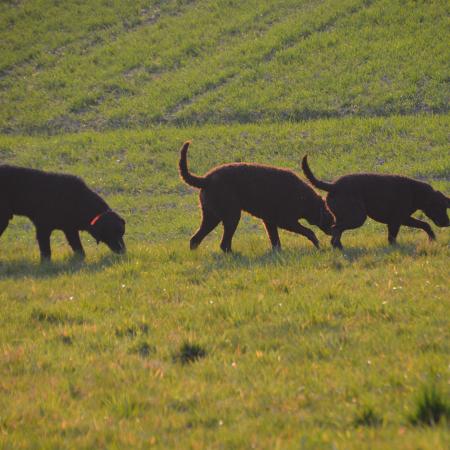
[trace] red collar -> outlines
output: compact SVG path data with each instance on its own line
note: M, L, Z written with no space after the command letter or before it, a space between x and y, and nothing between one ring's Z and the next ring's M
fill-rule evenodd
M109 212L111 210L108 210L104 212L99 214L93 218L90 222L90 225L93 226L94 226L99 219L105 214Z

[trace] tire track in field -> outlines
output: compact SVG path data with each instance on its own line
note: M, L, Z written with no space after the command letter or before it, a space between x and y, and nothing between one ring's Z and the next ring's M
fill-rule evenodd
M223 76L219 80L215 82L207 83L192 96L188 98L182 100L166 111L163 118L159 123L176 123L180 126L185 121L178 119L177 121L176 115L186 107L190 105L195 103L195 101L208 93L221 88L234 79L239 75L234 72L230 74ZM191 123L193 121L188 121Z
M234 111L216 118L207 114L198 114L194 112L183 117L176 117L182 110L193 104L204 96L223 88L237 78L240 74L234 73L221 82L214 83L195 93L190 99L184 99L169 109L165 115L164 123L172 123L178 125L212 123L250 123L266 119L297 122L308 120L313 120L345 117L349 115L359 117L375 117L404 116L422 113L440 115L448 114L450 110L449 105L406 108L400 109L394 112L385 111L384 107L362 111L358 113L343 111L317 110L308 108L290 111L276 115L252 111L244 113ZM316 34L328 32L341 20L349 18L374 5L377 0L364 0L359 4L351 6L347 9L336 13L326 21L311 29L302 31L296 35L290 37L287 41L280 41L280 45L261 55L258 61L268 63L272 61L279 53L294 47L304 40Z
M301 32L295 37L290 39L286 44L274 49L272 49L265 55L261 58L266 62L269 62L273 60L280 51L284 51L296 46L301 41L309 38L316 33L323 33L329 31L341 19L350 17L371 6L376 0L363 0L360 5L354 5L339 13L337 13L319 26L310 30L305 30Z
M295 46L303 40L310 38L313 34L326 32L332 28L340 19L349 17L358 13L365 8L369 7L373 4L375 0L364 0L358 5L353 5L349 8L337 13L316 27L308 30L304 30L294 36L289 37L287 42L282 39L277 46L262 54L258 61L268 63L273 60L280 51L284 51ZM166 110L162 119L157 120L158 123L174 123L178 125L189 123L203 123L207 121L199 117L195 117L176 118L177 114L187 107L193 104L204 96L220 89L238 77L240 73L234 72L233 73L221 79L217 82L206 83L204 87L198 90L189 98L185 98ZM247 123L258 119L258 113L249 113L244 117L235 115L231 115L229 120L241 123ZM330 117L323 112L312 112L305 117L311 119L317 118ZM271 26L282 24L286 21L281 20L276 22ZM266 34L271 30L268 28L265 33ZM304 114L301 120L305 120Z
M134 32L143 27L150 26L154 26L162 18L160 7L163 0L160 0L146 9L142 9L140 15L136 17L137 22L133 24L133 17L126 18L110 28L110 33L105 36L94 35L96 30L90 31L86 34L74 39L68 43L48 50L47 52L58 57L68 53L75 52L77 45L84 49L82 52L76 52L80 55L87 56L98 48L98 45L106 43L110 44L116 41L125 34ZM36 57L29 56L0 70L0 81L10 75L27 67L35 63L39 64ZM190 2L188 5L183 5L179 8L169 12L166 12L164 17L173 17L181 15L191 6ZM38 53L38 55L45 52L42 48ZM42 66L40 70L44 70L46 66Z
M201 52L197 55L192 56L188 62L181 65L177 63L154 72L157 78L169 74L174 74L191 64L198 64L196 61L214 54L218 48L225 46L232 47L234 43L244 39L242 35L263 28L265 33L275 24L281 23L286 14L290 13L298 7L291 5L283 8L284 15L280 17L269 17L270 9L264 9L262 13L258 11L249 19L244 21L238 33L228 30L218 35L215 44L205 52ZM110 97L110 92L104 90L89 101L87 107L81 107L75 106L65 114L50 120L48 124L23 128L11 127L4 127L0 131L10 134L25 132L42 133L48 134L51 128L51 134L58 133L58 131L75 132L80 129L99 128L99 123L103 123L100 128L117 128L117 124L108 127L111 121L106 120L83 121L82 116L84 112L91 111L91 107L97 107ZM110 37L86 35L74 40L70 44L52 49L50 53L63 55L85 39L87 48L82 52L76 52L83 57L87 57L106 43L110 44L123 38L126 34L138 32L143 26L156 24L160 19L181 16L189 12L197 3L190 1L173 11L166 12L162 16L159 8L160 2L152 6L151 10L145 12L147 18L135 25L127 28L121 26L112 33ZM14 78L20 75L20 70L37 64L36 58L32 58L9 69L0 72L0 90L7 90L7 77L12 74ZM38 72L50 71L64 62L63 58L33 71L34 75ZM140 73L142 66L131 67L123 72L123 76L128 79L132 79L136 74ZM189 99L185 99L169 110L167 114L170 115L189 103ZM217 81L208 82L206 86L213 86L217 89L227 81L222 77ZM114 96L117 101L122 95L115 90ZM133 126L130 122L126 120L126 127ZM205 91L200 88L199 97ZM134 125L145 125L138 122ZM6 84L1 82L6 78ZM162 118L162 122L169 121ZM146 121L145 126L150 122Z

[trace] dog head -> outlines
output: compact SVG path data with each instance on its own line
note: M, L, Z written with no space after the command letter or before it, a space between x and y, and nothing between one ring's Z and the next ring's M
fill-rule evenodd
M121 254L126 253L126 247L123 238L125 231L125 222L118 214L113 211L108 211L97 216L91 221L89 231L92 236L96 239L97 243L102 242L106 244L113 252Z
M332 235L331 230L332 226L335 222L335 218L334 216L328 207L325 201L323 201L323 203L319 225L318 225L321 230L328 235Z
M450 225L450 221L447 212L447 208L450 208L450 199L441 192L439 191L432 190L428 196L422 209L425 214L439 227L446 227Z
M324 199L318 195L316 197L317 201L314 210L316 211L311 218L306 220L313 225L318 226L322 231L328 235L331 235L331 228L335 221L335 217L334 216L328 207Z

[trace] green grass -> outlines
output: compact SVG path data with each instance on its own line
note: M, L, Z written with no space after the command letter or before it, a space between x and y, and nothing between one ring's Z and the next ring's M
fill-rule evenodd
M369 220L362 228L343 234L344 253L330 249L329 238L315 228L322 247L318 251L303 237L281 232L282 252L272 253L261 222L244 214L235 236L232 256L219 251L220 226L193 253L188 250L189 239L201 221L196 191L181 182L177 171L178 151L183 141L193 139L189 154L190 168L199 175L221 162L253 161L291 168L300 173L299 163L306 152L315 175L326 180L354 171L400 173L430 182L437 189L450 194L448 87L448 2L439 1L224 0L112 1L11 0L0 3L0 162L80 175L127 220L127 256L118 258L85 234L86 261L74 260L61 232L52 235L54 262L40 265L33 227L27 219L16 216L0 240L0 448L137 448L448 449L450 442L448 422L449 374L449 230L435 227L437 242L429 243L423 231L401 228L396 248L387 246L387 227Z
M339 1L257 0L242 2L234 0L108 2L96 1L83 6L76 1L40 1L2 4L2 73L0 80L0 130L7 133L48 133L92 129L101 130L142 127L160 124L247 123L256 121L301 120L324 117L361 116L448 112L448 71L447 20L449 9L447 2L344 0Z
M355 170L397 171L432 181L434 185L448 192L449 159L445 151L447 126L445 117L420 116L365 119L326 120L297 124L245 125L66 135L50 137L1 137L1 154L5 162L77 173L98 189L127 220L128 256L119 259L83 235L88 257L85 263L72 259L61 234L54 233L54 263L40 267L33 230L26 219L15 218L2 237L0 270L1 334L0 447L112 447L247 448L252 445L261 448L393 448L445 448L450 438L445 422L430 428L416 427L410 421L423 380L430 371L448 378L448 290L449 230L437 229L438 242L430 244L422 231L401 229L398 248L388 248L385 226L369 221L363 228L344 234L345 253L331 250L326 236L317 230L323 249L317 252L306 239L282 232L283 253L273 255L260 222L246 216L241 222L234 241L235 255L227 256L219 252L220 229L212 233L195 253L188 250L188 241L200 220L195 192L181 183L177 173L178 148L185 138L194 138L190 155L192 169L199 173L220 162L245 160L264 161L297 169L301 157L307 150L316 173L325 178ZM376 415L367 417L367 407Z
M280 255L268 253L266 239L260 235L241 236L236 239L240 254L224 258L210 241L196 253L189 253L183 240L154 245L131 245L129 255L122 260L111 256L104 250L90 249L87 264L70 263L65 256L57 258L51 268L43 268L22 255L30 253L28 245L2 246L5 261L2 265L1 383L2 446L14 448L45 445L51 448L69 447L144 447L154 438L158 447L228 447L297 448L302 438L323 447L354 448L368 447L445 448L449 433L444 423L428 431L408 425L421 379L431 368L445 378L448 372L448 302L444 300L448 275L448 246L441 234L439 242L431 246L414 233L406 233L399 249L387 249L382 234L365 232L359 239L349 239L349 250L344 256L327 248L319 253L298 238L284 236L287 249ZM369 401L386 420L372 432L370 427L354 427L354 415ZM174 358L185 341L198 345L207 355L185 366L180 358Z

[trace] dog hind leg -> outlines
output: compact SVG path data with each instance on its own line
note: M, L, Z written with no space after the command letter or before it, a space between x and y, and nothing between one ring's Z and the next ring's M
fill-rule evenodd
M206 209L202 209L202 221L200 226L196 233L191 237L190 242L190 249L193 250L197 248L205 237L220 223L220 219L218 218L210 212L209 213Z

